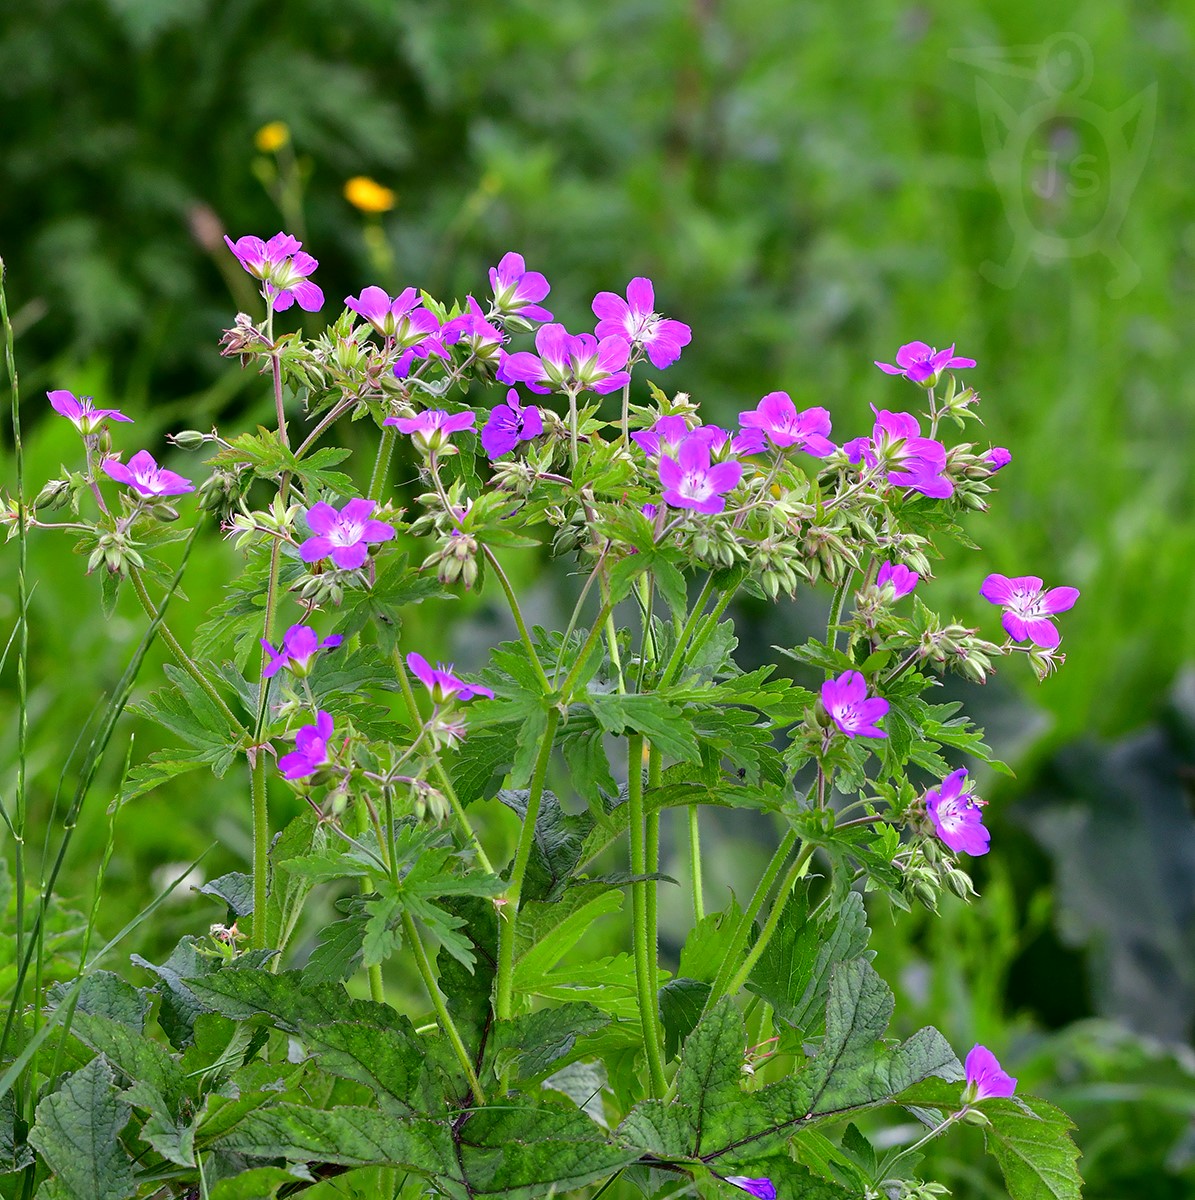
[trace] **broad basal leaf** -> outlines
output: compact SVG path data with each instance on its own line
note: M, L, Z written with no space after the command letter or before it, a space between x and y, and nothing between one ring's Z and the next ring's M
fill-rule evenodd
M98 1057L86 1066L66 1078L58 1089L38 1103L35 1123L28 1138L57 1180L57 1196L74 1200L125 1200L137 1190L130 1157L118 1138L129 1118L131 1107L118 1096L112 1069L103 1057Z

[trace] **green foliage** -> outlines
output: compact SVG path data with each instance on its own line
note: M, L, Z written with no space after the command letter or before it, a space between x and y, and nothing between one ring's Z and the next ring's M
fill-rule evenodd
M42 1193L50 1200L125 1200L136 1192L131 1158L118 1139L132 1109L118 1094L111 1067L101 1055L67 1078L61 1088L38 1103L35 1126L29 1132L29 1143L36 1148L55 1175L53 1181Z

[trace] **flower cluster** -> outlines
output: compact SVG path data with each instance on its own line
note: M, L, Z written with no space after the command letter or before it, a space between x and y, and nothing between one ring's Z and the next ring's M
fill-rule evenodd
M262 292L275 311L286 311L296 302L307 312L316 312L324 305L323 291L308 278L318 266L318 261L301 249L302 243L292 236L279 231L267 242L255 236L244 236L234 242L225 234L225 241L246 272L262 282Z

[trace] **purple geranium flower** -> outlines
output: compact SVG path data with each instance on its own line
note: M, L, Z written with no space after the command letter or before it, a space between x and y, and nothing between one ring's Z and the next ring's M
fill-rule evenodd
M313 563L330 556L335 566L342 569L360 568L365 562L368 554L367 545L390 540L396 536L393 526L371 518L376 506L373 501L355 498L348 501L339 512L329 504L321 501L307 510L306 518L313 535L300 544L300 552L303 562Z
M967 770L962 768L953 772L936 788L929 789L925 795L926 810L933 824L937 836L953 851L980 857L989 851L990 834L982 822L982 805L970 791L964 790L967 780Z
M992 473L994 473L1000 470L1011 462L1012 456L1008 449L1001 447L993 447L986 456L986 461Z
M901 346L896 355L896 365L874 362L886 374L903 375L912 382L926 388L935 387L941 371L951 369L972 368L976 366L975 360L954 356L954 344L949 349L939 352L923 342L917 341Z
M531 440L543 433L543 423L541 414L535 406L524 407L520 405L517 390L512 388L508 391L506 401L494 406L481 433L482 447L491 460L499 458L514 449L518 442Z
M279 759L278 766L284 777L288 779L304 778L315 774L328 760L328 744L334 733L332 717L326 711L318 710L315 724L300 728L296 733L296 749Z
M725 1181L757 1198L757 1200L776 1200L776 1190L772 1181L766 1177L725 1176Z
M1015 1093L1018 1080L1005 1072L992 1052L980 1044L976 1044L967 1055L964 1066L966 1083L963 1099L964 1103L971 1104L990 1098L1009 1098Z
M535 342L538 355L527 352L502 355L497 377L500 382L508 384L523 382L533 391L543 394L559 391L591 390L599 394L606 394L623 387L631 377L625 369L631 348L623 338L616 336L599 339L589 334L569 335L562 324L547 324L537 331Z
M758 429L778 448L796 447L816 457L825 457L833 453L836 448L827 437L831 430L830 415L824 407L814 407L798 413L794 403L786 392L778 391L765 395L755 410L740 413L739 420L743 429Z
M889 584L893 591L894 599L900 599L912 593L919 582L919 575L902 564L885 563L880 568L877 579L877 586L882 589Z
M55 411L69 419L82 434L90 434L95 432L105 419L131 423L132 419L116 410L95 409L92 398L87 396L77 399L71 392L64 390L47 391L48 398Z
M706 440L694 433L682 442L675 458L662 454L658 463L659 478L664 490L662 496L665 503L675 508L688 508L704 514L721 513L725 507L725 495L738 486L743 473L742 463L732 460L711 464L710 448Z
M840 731L850 739L856 736L885 738L889 735L874 724L888 712L889 706L887 701L879 697L868 698L866 681L859 671L848 670L836 679L828 679L822 685L821 698L826 711Z
M535 321L552 321L552 313L537 303L546 297L551 287L542 273L526 271L524 257L511 251L502 257L497 267L490 268L489 274L496 310L503 315L512 315Z
M111 478L132 488L143 497L158 497L184 494L195 490L195 485L183 476L158 466L152 455L147 450L141 450L132 456L126 465L115 459L105 459L101 465L102 470Z
M420 294L414 287L408 287L393 300L381 287L371 286L363 289L359 297L346 297L345 306L362 316L379 334L392 339L399 349L408 349L424 343L429 336L439 332L440 324L435 314L422 306Z
M382 424L396 427L404 434L412 435L418 446L429 452L441 450L449 441L452 434L474 426L476 415L470 411L451 413L444 410L429 409L412 418L387 417Z
M428 689L435 704L442 704L456 699L467 701L477 696L492 698L494 694L491 689L482 685L468 683L453 675L453 664L438 663L435 669L420 654L412 652L408 654L406 661L409 668Z
M665 369L678 359L682 350L691 340L691 327L677 321L663 318L654 311L654 290L651 280L637 276L628 284L626 300L612 292L599 292L592 302L592 310L599 320L594 332L598 339L616 335L645 350L650 361L658 369Z
M297 301L301 308L309 312L317 311L324 303L323 291L308 279L319 264L311 255L301 251L302 243L290 235L280 232L265 242L255 236L244 236L234 242L225 234L225 242L247 272L263 282L263 295L272 300L275 311L284 311Z
M875 409L876 417L872 436L853 439L842 447L851 463L865 462L868 468L882 467L890 484L915 491L934 498L949 498L954 492L953 482L944 474L946 465L946 448L935 440L921 437L919 421L910 414Z
M270 678L286 667L298 678L306 677L310 672L313 659L320 650L338 647L344 639L339 635L331 635L321 641L315 630L307 625L292 625L284 634L281 648L277 650L265 639L261 639L261 644L271 658L263 670L263 678Z
M502 331L488 321L480 306L471 295L466 300L467 310L445 322L440 332L440 339L444 345L463 343L475 360L481 363L491 363L497 360L499 349L506 340Z
M663 453L675 456L680 446L690 435L691 431L684 417L677 415L659 417L650 429L631 433L631 438L644 452L649 459L656 459Z
M1028 640L1040 648L1052 650L1058 646L1060 638L1057 628L1049 618L1072 608L1080 595L1078 589L1066 586L1044 589L1041 577L1010 577L993 573L985 579L980 589L980 595L989 602L1005 607L1002 624L1009 637L1018 642Z

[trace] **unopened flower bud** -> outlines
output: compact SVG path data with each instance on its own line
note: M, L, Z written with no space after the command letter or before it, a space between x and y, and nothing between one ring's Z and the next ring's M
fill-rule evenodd
M961 869L952 867L943 871L943 878L950 891L961 899L968 900L976 895L972 881L967 873Z
M184 430L178 433L167 436L167 440L182 449L191 451L199 449L211 439L211 435L207 435L194 430Z
M991 1123L989 1118L979 1109L971 1108L962 1115L961 1121L966 1124L983 1128L990 1127Z
M56 479L48 482L39 493L34 501L33 506L34 510L45 510L52 511L64 507L70 502L71 494L71 484L69 479Z
M177 509L165 503L160 503L152 506L151 512L155 519L165 522L172 522L179 519L179 513Z

